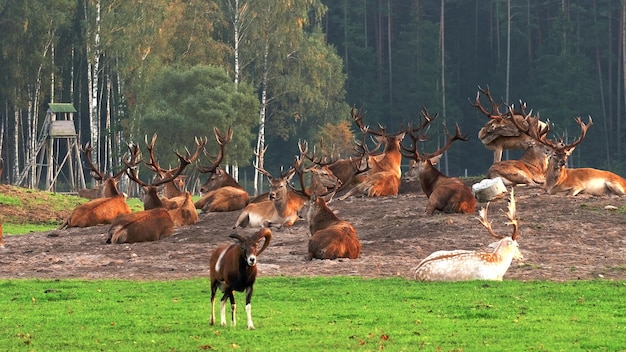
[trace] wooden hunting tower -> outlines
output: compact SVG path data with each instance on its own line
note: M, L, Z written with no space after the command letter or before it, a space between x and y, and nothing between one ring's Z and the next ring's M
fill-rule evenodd
M36 148L19 179L18 184L22 184L30 173L30 188L38 188L45 172L45 191L57 191L57 182L60 177L64 178L70 192L76 192L80 189L85 187L85 181L80 157L81 153L73 118L73 114L76 110L71 103L50 103L38 138Z

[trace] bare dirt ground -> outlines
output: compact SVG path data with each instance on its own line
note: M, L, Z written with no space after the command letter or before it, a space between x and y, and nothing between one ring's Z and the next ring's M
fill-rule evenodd
M381 198L355 198L331 203L331 207L344 219L354 223L363 246L360 258L355 260L307 260L308 224L299 220L294 226L273 231L273 238L269 247L259 258L259 276L325 276L400 277L413 278L412 268L433 251L458 249L487 250L493 239L476 219L476 215L448 214L424 215L426 198L422 191ZM156 242L116 245L105 244L108 226L45 232L18 236L5 235L5 250L0 253L0 278L56 278L161 280L208 277L209 255L218 244L231 241L228 236L239 212L235 212L201 214L197 225L178 228L172 237ZM626 198L553 195L547 195L541 189L518 187L516 192L521 234L518 240L525 259L513 262L504 280L531 280L626 279ZM506 208L506 198L490 203L489 214L496 232L509 235L511 229L505 225L505 216L500 210ZM616 206L619 210L609 210L606 206ZM247 228L243 233L255 231Z

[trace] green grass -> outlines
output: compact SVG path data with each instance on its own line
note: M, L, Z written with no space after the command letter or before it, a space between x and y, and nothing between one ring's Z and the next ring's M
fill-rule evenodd
M42 280L10 280L0 282L0 343L5 350L28 351L182 351L206 350L229 351L490 351L626 351L626 303L623 299L626 283L621 281L535 282L506 281L502 282L425 283L401 279L322 278L260 277L257 282L252 302L252 313L256 330L247 331L244 294L236 293L238 325L234 327L209 326L210 294L208 278L165 282ZM215 306L219 323L219 303Z

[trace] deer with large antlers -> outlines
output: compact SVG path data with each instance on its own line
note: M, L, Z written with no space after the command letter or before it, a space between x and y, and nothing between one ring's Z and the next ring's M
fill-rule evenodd
M103 191L104 198L97 198L89 201L76 207L65 221L60 225L58 229L64 229L70 227L88 227L103 224L110 224L118 215L131 213L131 209L126 202L126 195L121 192L117 189L117 179L114 177L105 177L101 171L94 164L91 157L92 148L87 143L83 149L85 153L87 161L91 166L92 171L91 173L93 178L104 180ZM131 155L132 159L137 155Z
M417 134L427 125L423 120L417 128L408 127L408 132L412 142L411 147L406 147L402 144L402 154L406 157L415 161L415 166L414 170L417 174L420 181L420 186L428 198L426 210L426 214L432 215L435 210L451 213L474 213L476 206L476 200L470 188L466 185L458 178L445 175L433 166L438 163L446 150L457 140L467 141L470 138L462 135L458 124L456 127L456 132L454 136L449 136L445 145L433 153L428 154L424 153L419 153L417 149L418 142L427 139L424 135ZM427 111L423 109L421 118L428 120L434 119L429 116Z
M506 160L494 163L490 167L487 173L487 178L493 178L500 177L507 186L511 185L513 186L522 184L530 186L544 186L545 179L552 148L540 142L534 138L532 138L525 142L527 145L523 154L518 160ZM546 135L550 129L549 125L542 123L538 118L526 115L525 124L519 124L515 118L511 120L521 132L529 136L531 127L539 137ZM508 106L512 116L512 107Z
M604 170L600 170L592 168L567 168L567 158L582 141L585 137L588 129L593 123L591 117L586 125L580 117L576 117L576 122L580 127L581 131L580 136L572 143L566 144L562 141L555 141L547 138L546 135L541 135L535 130L531 130L534 138L552 149L548 164L546 175L545 189L550 194L565 192L572 196L582 193L599 196L603 195L612 194L622 196L626 194L626 180L617 174Z
M229 174L223 169L219 167L224 157L224 149L226 144L232 139L233 131L230 127L224 136L219 129L214 128L214 133L220 149L218 154L210 166L201 166L197 168L200 173L207 173L210 175L206 183L201 186L200 190L203 195L200 199L195 202L195 207L205 212L221 212L238 210L242 209L251 201L248 192Z
M299 219L298 212L302 207L307 199L304 195L296 193L288 188L288 185L295 173L295 167L291 167L287 172L282 173L280 177L274 177L267 171L261 168L257 170L267 177L270 183L270 187L267 200L255 202L250 202L241 212L233 228L242 227L273 227L280 228L283 226L291 226Z
M516 213L516 203L513 188L510 193L510 198L506 215L508 222L513 228L511 236L501 236L496 234L492 227L491 221L487 220L487 208L482 208L479 212L479 221L487 230L489 234L500 240L489 247L495 246L494 252L484 252L464 250L438 251L431 254L427 257L415 268L415 279L425 281L451 281L474 280L502 280L513 259L523 259L517 241L518 235L518 221Z
M470 101L470 104L475 107L483 114L490 119L479 131L478 137L488 150L492 150L494 154L493 163L501 162L502 158L503 150L509 150L526 149L532 140L532 138L524 130L520 130L519 126L526 124L526 116L530 116L525 113L526 103L520 103L520 112L515 112L511 109L504 112L500 112L500 107L504 102L496 103L494 100L488 87L484 89L479 86L475 102ZM491 105L491 111L489 111L481 104L481 93L488 99ZM545 127L545 123L539 121L542 128Z
M99 198L106 198L114 196L118 193L116 186L120 179L125 173L125 169L123 168L116 174L112 176L109 174L104 174L94 163L91 156L94 149L88 141L83 148L81 146L81 150L85 156L86 160L90 167L90 176L99 183L95 188L87 188L78 190L78 195L91 200Z
M367 168L365 172L359 173L356 177L359 182L353 188L340 198L342 200L356 194L362 194L372 197L397 195L400 186L402 154L401 155L400 144L405 135L405 130L394 134L387 134L386 130L381 126L376 130L371 129L363 123L363 113L352 108L351 115L355 123L364 135L372 135L380 141L384 141L384 147L383 152L375 156L369 155L366 160ZM361 147L365 148L365 142L364 140ZM370 153L365 153L362 155L367 155Z
M155 179L151 184L147 184L140 179L137 174L137 170L138 166L136 161L130 162L126 162L128 168L127 173L128 177L144 188L144 210L149 210L157 208L165 208L170 214L175 226L190 225L198 222L198 215L190 193L186 192L181 196L170 199L158 196L157 187L175 180L192 161L196 159L198 154L204 145L203 141L196 139L196 151L192 156L188 151L185 157L176 152L179 162L178 167L165 173L160 173L161 169L153 154L154 147L154 143L156 139L156 134L148 146L150 157L150 161L146 163L150 169L157 172L160 177ZM131 147L137 148L136 144Z

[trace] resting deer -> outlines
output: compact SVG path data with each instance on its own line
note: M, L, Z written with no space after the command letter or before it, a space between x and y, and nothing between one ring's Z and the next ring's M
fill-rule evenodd
M91 158L91 152L93 149L87 143L84 149L87 161L91 167L91 173L95 178L104 180L103 189L103 194L109 196L104 198L99 198L91 200L86 203L77 206L70 215L59 227L60 230L70 227L88 227L103 224L110 224L118 215L131 213L131 209L126 202L126 195L121 192L117 189L117 181L115 177L104 177L101 171L94 164ZM131 155L132 158L137 156Z
M489 117L489 121L479 130L478 136L488 150L492 150L494 154L493 163L501 162L502 158L503 150L520 149L526 149L532 139L528 134L518 128L519 125L525 124L525 112L526 104L520 103L521 112L515 114L512 109L504 114L499 111L500 107L503 103L496 103L492 97L489 88L485 89L479 87L475 101L470 103L486 116ZM481 93L485 95L489 101L492 107L490 112L481 105ZM544 127L545 123L539 122Z
M123 168L116 174L112 176L109 174L103 174L94 164L91 157L91 153L93 152L94 148L87 142L84 147L81 147L81 151L85 154L87 162L90 166L90 174L99 184L94 188L87 188L78 190L78 196L91 200L99 198L106 198L114 196L116 192L111 186L109 181L108 185L106 180L112 177L115 180L116 184L125 173L125 169Z
M269 191L267 200L256 202L250 202L241 212L233 228L242 227L273 227L280 228L283 226L291 226L299 219L298 212L306 200L305 196L296 193L288 188L288 184L291 180L295 172L295 168L291 167L287 172L278 177L274 177L267 171L262 168L258 169L261 173L268 177L270 190Z
M361 250L361 244L356 231L353 225L347 221L340 219L328 206L323 194L318 194L314 192L310 192L311 186L308 191L304 186L303 169L295 169L299 176L303 192L308 198L301 210L299 212L304 219L308 222L311 235L308 246L309 259L327 259L346 258L355 259L359 257ZM339 185L338 181L331 194L330 198L334 195Z
M567 158L582 141L584 139L588 129L592 124L592 118L589 116L589 121L586 125L579 116L575 120L580 127L581 133L577 140L567 145L561 141L554 141L549 139L544 135L540 135L536 130L532 130L533 136L540 142L552 149L547 168L545 188L549 194L553 194L565 192L572 196L582 193L598 196L613 194L620 196L626 195L626 180L617 174L604 170L600 170L592 168L567 168Z
M476 200L470 188L463 183L459 178L446 176L434 167L439 161L444 153L451 145L454 141L459 140L466 141L470 138L462 135L458 124L456 127L456 135L448 137L447 143L441 148L433 153L429 154L424 153L420 154L417 149L417 145L420 140L424 140L425 136L416 135L416 132L420 132L426 125L423 121L416 129L409 125L408 129L409 135L412 141L411 147L402 146L404 156L415 161L414 169L418 176L421 188L428 198L425 214L432 215L435 210L452 213L474 213L476 206ZM422 118L428 120L432 120L425 109L422 113Z
M128 168L127 174L130 179L144 188L144 210L151 210L157 208L165 208L170 214L173 222L175 226L191 225L198 222L198 215L189 192L185 192L184 196L179 196L173 199L162 198L158 196L157 187L160 185L169 183L176 179L182 172L197 156L204 144L196 139L197 148L195 153L191 156L188 151L186 157L176 153L179 159L179 166L173 170L169 170L166 177L162 176L154 180L151 184L147 184L140 179L137 174L137 163L134 159L130 162L125 162ZM162 171L159 165L156 161L153 152L154 142L154 137L152 144L147 146L150 152L150 161L146 164L153 170ZM138 148L135 144L131 148Z
M523 154L519 160L508 160L497 162L491 165L487 173L488 178L493 178L500 177L503 181L505 185L516 185L523 184L531 186L543 186L552 149L539 141L532 138L525 142L527 145ZM530 136L529 130L532 127L540 137L548 133L550 129L549 125L543 123L537 118L526 115L525 124L518 124L516 119L511 120L517 127L521 131L525 134ZM512 108L509 107L510 114L513 115Z
M221 212L238 210L242 209L251 201L248 193L235 179L219 166L223 159L225 145L231 140L233 132L231 127L224 136L217 128L213 129L220 149L217 156L210 166L202 166L197 168L200 173L208 173L210 176L206 183L201 186L200 190L203 195L199 200L195 202L195 207L205 212Z
M400 149L400 143L405 135L404 131L393 134L387 134L385 128L381 127L377 130L373 130L363 124L363 114L352 109L351 115L357 125L361 130L363 134L373 135L377 138L384 140L384 149L382 153L376 156L370 156L368 160L368 170L357 176L358 184L339 199L345 199L354 194L364 194L371 197L397 195L400 184L402 155Z
M494 244L495 248L492 253L465 250L439 251L433 253L427 257L415 268L415 279L425 281L450 281L473 280L502 280L513 259L522 259L522 255L519 249L517 241L518 235L518 220L516 214L516 205L513 188L511 189L507 215L509 221L507 224L512 225L513 229L511 236L506 237L497 235L492 228L491 222L487 218L487 208L482 208L479 212L479 221L487 230L490 235L500 240Z

